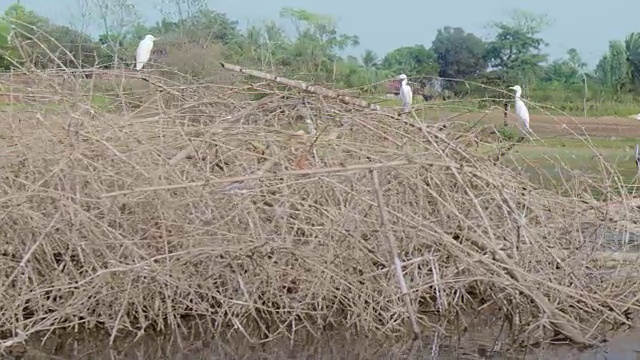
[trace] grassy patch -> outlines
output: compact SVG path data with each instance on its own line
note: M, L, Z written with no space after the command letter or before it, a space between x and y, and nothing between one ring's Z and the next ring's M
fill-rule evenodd
M113 98L102 94L94 94L91 98L91 104L95 109L105 111L109 111L113 110L114 104L115 102Z
M592 139L593 150L578 139L558 139L550 144L523 144L518 146L507 156L502 161L507 165L520 170L527 174L530 180L546 188L562 188L567 187L567 183L572 181L591 182L590 192L595 195L600 194L603 187L613 187L615 192L626 192L635 193L638 173L634 159L632 141L628 139L619 143L602 139Z

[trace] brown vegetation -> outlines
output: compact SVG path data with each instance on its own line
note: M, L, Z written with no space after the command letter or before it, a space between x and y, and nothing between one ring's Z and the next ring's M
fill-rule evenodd
M279 91L267 83L214 91L200 87L175 86L186 101L159 90L143 105L155 108L155 115L133 117L101 112L77 104L78 93L58 91L62 109L45 117L28 113L0 114L0 233L3 239L0 257L0 326L29 334L67 327L103 327L112 332L178 329L185 320L196 318L212 330L231 330L255 340L292 336L304 329L315 331L346 327L363 333L398 334L406 331L410 314L395 278L389 241L397 247L404 282L421 331L430 334L442 329L451 337L465 337L476 332L473 325L490 319L497 328L508 323L511 346L545 340L557 335L585 344L628 321L627 314L636 310L637 263L619 263L615 272L606 271L593 252L608 250L598 226L616 228L638 212L632 207L612 214L595 202L586 200L580 186L572 183L573 198L535 188L527 178L485 157L473 156L456 134L432 126L418 127L379 111L363 109L311 94ZM260 101L246 101L257 88L265 95ZM312 124L317 136L300 134Z

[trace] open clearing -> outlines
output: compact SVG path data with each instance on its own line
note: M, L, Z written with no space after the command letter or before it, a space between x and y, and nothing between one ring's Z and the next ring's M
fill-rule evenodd
M611 116L597 117L587 117L559 115L549 115L531 114L530 125L533 131L541 137L558 136L573 136L578 135L583 136L587 134L592 137L640 138L640 121L634 119ZM480 118L485 123L500 125L504 123L503 111L499 109L485 112L455 112L448 109L446 105L428 105L422 110L417 110L419 118L456 121L472 123L477 122ZM515 115L511 113L508 117L508 124L513 125L516 120Z

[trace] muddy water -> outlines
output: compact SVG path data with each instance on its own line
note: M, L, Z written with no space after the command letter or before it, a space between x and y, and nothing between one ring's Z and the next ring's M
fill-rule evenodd
M136 359L268 359L504 359L593 360L597 359L618 360L640 359L640 329L621 334L601 345L588 349L581 349L565 344L551 344L542 349L529 349L525 351L491 351L492 345L487 343L473 343L457 344L444 340L438 342L438 346L434 350L432 338L421 343L409 343L391 339L355 338L343 333L334 333L321 337L297 335L295 342L285 338L264 343L252 342L243 337L228 338L219 334L218 338L186 335L167 337L145 336L135 340L131 338L119 339L110 347L107 336L97 340L95 335L89 336L95 340L73 340L69 335L51 335L46 339L31 339L28 343L28 349L24 359Z
M568 345L557 345L543 352L538 359L564 359L569 360L573 359L578 360L635 360L640 359L640 328L626 333L616 336L609 341L599 346L584 351Z

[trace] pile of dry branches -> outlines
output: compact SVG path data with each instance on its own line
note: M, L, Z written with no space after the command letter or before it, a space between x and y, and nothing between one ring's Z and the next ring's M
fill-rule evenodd
M67 326L103 326L111 331L179 328L187 318L203 319L212 329L233 329L255 340L291 335L302 329L351 328L364 333L399 334L414 320L414 333L433 334L437 329L461 337L485 319L484 327L509 323L512 344L543 340L559 334L581 344L592 342L609 327L628 322L628 312L636 309L635 263L621 265L616 272L606 272L595 254L605 248L600 235L584 232L601 224L618 222L594 203L537 189L526 177L464 147L457 135L432 125L418 125L373 109L363 109L314 94L278 90L265 83L214 92L196 88L150 117L88 112L76 107L45 114L11 112L3 114L0 124L0 233L3 239L0 257L0 327L28 334ZM246 101L249 87L262 91L262 100ZM394 252L401 275L394 273ZM408 288L403 297L399 282Z

